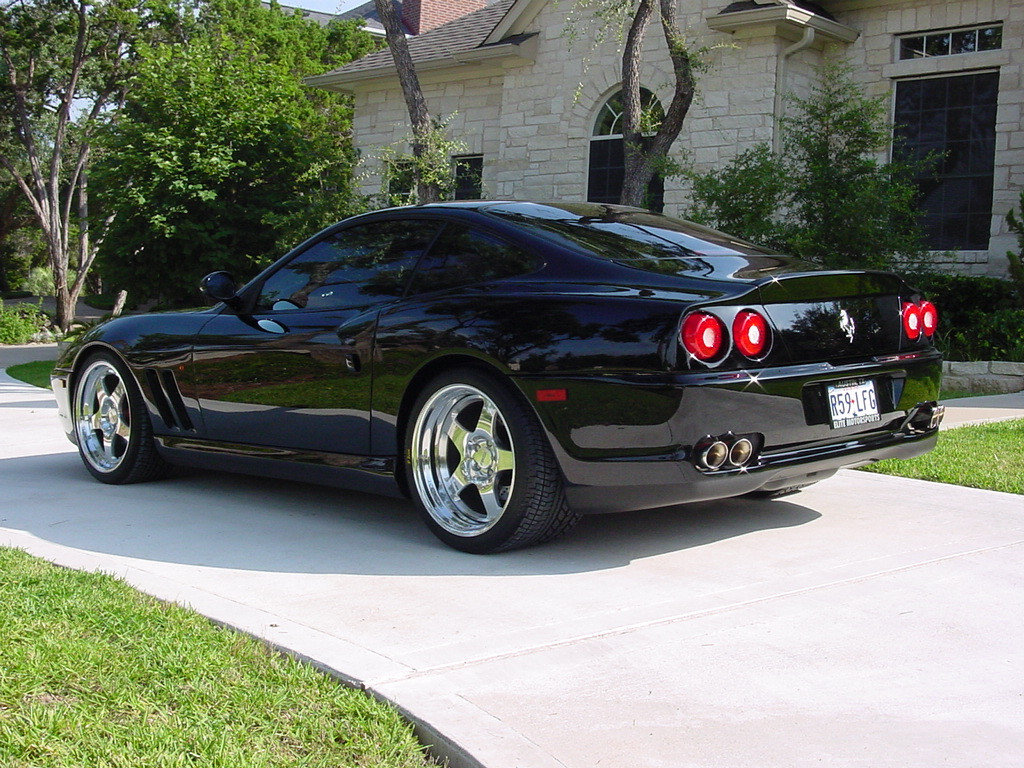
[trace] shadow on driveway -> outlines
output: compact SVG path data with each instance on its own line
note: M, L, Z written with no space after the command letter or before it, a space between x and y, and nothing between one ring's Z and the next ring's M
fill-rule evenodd
M308 484L190 470L160 482L112 487L92 480L75 454L64 453L0 460L0 477L9 500L0 516L0 526L26 531L41 539L88 551L176 564L264 572L333 574L498 576L579 573L622 567L634 560L695 547L764 530L804 525L821 517L819 513L791 501L742 498L685 505L657 510L585 517L574 531L561 539L539 547L488 556L474 556L449 549L433 538L409 502Z

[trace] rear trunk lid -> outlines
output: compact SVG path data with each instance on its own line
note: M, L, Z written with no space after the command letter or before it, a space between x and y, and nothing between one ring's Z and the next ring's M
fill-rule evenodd
M879 272L818 272L812 273L778 275L758 285L759 302L775 331L776 356L781 353L792 363L827 360L860 359L905 352L924 341L911 342L903 333L901 313L902 302L917 300L918 296L897 276Z

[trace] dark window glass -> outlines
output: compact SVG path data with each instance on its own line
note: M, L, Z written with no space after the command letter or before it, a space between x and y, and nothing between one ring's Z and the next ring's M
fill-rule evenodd
M928 246L935 250L988 250L991 218L995 136L995 116L998 91L998 72L897 82L895 120L896 153L898 158L917 163L926 162L919 172L918 187Z
M952 36L952 54L970 53L977 50L978 30L967 30L969 31L954 32Z
M619 138L592 141L590 147L588 187L588 202L618 203L620 197L624 176L624 153L623 140Z
M431 222L378 222L344 230L319 241L297 255L265 281L257 301L257 311L283 311L299 309L324 309L365 306L402 295L407 279L417 260L433 239L438 227Z
M983 51L988 50L996 50L1001 49L1002 37L1002 27L997 26L979 30L979 41L978 48Z
M924 56L924 44L925 40L923 36L915 37L902 38L900 42L900 59L909 59L920 58Z
M462 156L453 158L455 183L454 198L459 200L482 199L482 182L483 156L477 155L475 156Z
M519 248L483 233L450 224L443 232L418 270L411 291L418 293L448 289L522 275L535 270L537 266L537 258Z
M950 33L938 35L931 35L926 37L925 48L925 52L927 56L941 56L950 54Z
M387 192L389 197L393 199L403 198L411 202L414 186L414 167L412 161L406 160L398 160L390 162Z
M904 60L924 57L966 54L981 51L1000 49L1002 40L1002 26L997 26L968 28L947 32L937 32L917 35L900 38L899 59Z
M625 174L624 143L622 136L622 97L620 92L609 99L602 108L595 122L590 149L587 200L591 202L619 203ZM641 89L642 114L641 119L642 131L655 132L664 116L662 108L654 94L645 89ZM656 175L648 186L644 207L657 211L664 210L664 179Z

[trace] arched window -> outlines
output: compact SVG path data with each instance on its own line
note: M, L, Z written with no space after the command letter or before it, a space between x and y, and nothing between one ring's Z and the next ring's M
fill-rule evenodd
M619 203L624 177L624 143L622 133L623 107L621 90L609 98L600 111L595 121L590 143L587 199L592 202ZM641 124L646 133L655 131L663 116L663 111L655 95L646 89L641 89L641 102L643 109ZM660 212L664 205L664 180L656 175L649 184L646 207Z

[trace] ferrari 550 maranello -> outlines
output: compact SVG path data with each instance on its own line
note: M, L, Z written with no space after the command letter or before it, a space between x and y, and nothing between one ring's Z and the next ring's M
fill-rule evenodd
M389 209L348 219L313 236L243 287L222 271L203 278L202 291L217 305L203 310L119 317L95 327L62 353L53 381L63 427L97 480L114 484L156 479L175 463L317 482L411 497L434 535L455 548L479 554L540 543L568 531L583 514L644 509L757 492L784 493L826 478L840 468L924 453L934 445L939 421L940 354L932 343L938 320L936 307L896 275L869 271L827 271L693 224L645 211L609 205L472 202Z

